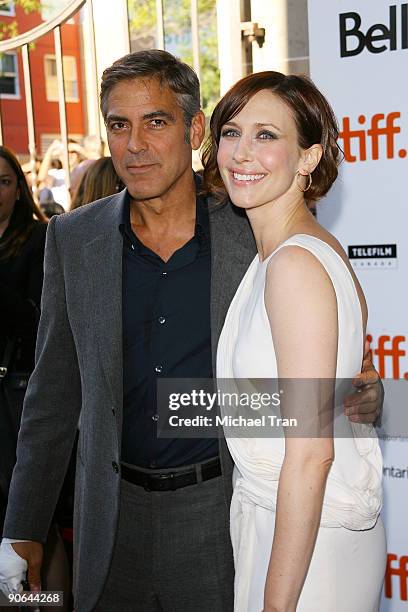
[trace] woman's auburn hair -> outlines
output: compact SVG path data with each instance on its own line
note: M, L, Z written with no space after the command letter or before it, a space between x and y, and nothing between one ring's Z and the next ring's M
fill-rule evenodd
M17 158L11 150L4 146L0 146L0 158L3 158L9 165L17 178L17 187L19 191L19 197L15 204L8 227L8 233L7 237L2 243L0 251L0 259L4 260L10 258L17 256L30 235L35 225L35 218L42 223L48 223L47 219L35 202L32 193L20 164Z
M203 186L206 191L225 194L225 188L217 164L217 156L222 127L239 113L255 94L263 90L268 90L285 103L291 112L296 124L299 148L306 149L315 144L321 144L323 151L322 158L312 174L313 182L304 197L309 201L315 201L323 197L329 190L338 175L338 166L342 159L342 152L338 144L339 129L335 115L327 100L308 77L301 75L287 75L273 71L264 71L246 76L235 84L221 99L215 107L210 122L210 132L203 148L202 160L204 168L203 175Z
M122 182L116 172L111 157L107 156L93 161L85 171L82 177L75 193L72 199L71 210L78 208L83 205L114 194L119 190L123 188Z

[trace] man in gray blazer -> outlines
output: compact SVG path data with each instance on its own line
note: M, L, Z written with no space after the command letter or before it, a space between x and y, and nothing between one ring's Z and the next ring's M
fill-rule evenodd
M130 611L225 612L233 609L233 565L228 528L232 462L223 439L157 439L156 386L158 378L207 378L214 372L216 345L228 306L256 250L247 221L229 204L208 207L190 167L192 150L200 147L204 134L204 117L200 109L199 83L192 69L164 51L145 51L124 56L105 71L102 81L101 102L113 163L126 187L125 191L51 220L48 228L42 308L35 367L27 393L3 537L14 540L12 547L27 563L31 588L39 589L42 552L80 421L74 521L74 592L76 612L126 612ZM358 397L360 418L374 421L381 394L379 385L369 384ZM377 378L371 367L361 382L373 383Z

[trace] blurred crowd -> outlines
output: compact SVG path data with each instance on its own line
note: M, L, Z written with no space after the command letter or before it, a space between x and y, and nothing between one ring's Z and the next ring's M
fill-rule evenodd
M72 139L68 141L69 180L67 180L63 162L64 148L61 140L54 140L49 146L42 158L36 158L34 175L31 161L23 164L22 168L28 184L37 195L39 206L47 218L67 211L92 201L112 194L122 189L122 184L115 171L110 157L104 156L104 143L95 137L89 135L80 143Z

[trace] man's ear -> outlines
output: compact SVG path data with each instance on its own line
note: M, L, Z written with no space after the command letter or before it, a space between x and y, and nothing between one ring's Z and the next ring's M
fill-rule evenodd
M191 149L198 150L200 147L204 138L205 132L205 118L204 114L201 110L196 113L192 119L191 125L189 129Z
M307 175L313 172L319 163L321 159L323 153L323 149L321 144L314 144L309 148L304 150L302 154L301 159L298 170L301 175Z

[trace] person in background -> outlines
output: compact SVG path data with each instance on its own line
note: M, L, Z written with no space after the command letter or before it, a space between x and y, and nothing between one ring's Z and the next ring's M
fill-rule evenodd
M66 184L66 180L65 171L62 165L63 145L60 140L54 140L49 147L46 152L38 172L38 186L40 190L45 187L51 190L55 201L61 205L65 210L69 210L69 193ZM70 173L80 163L85 159L85 152L82 146L70 138L68 144Z
M16 458L16 446L24 397L29 377L34 367L34 357L43 279L43 264L47 219L35 202L21 166L14 154L6 147L0 145L0 420L0 524L3 525L9 486ZM65 586L68 573L66 561L60 538L54 525L47 543L46 563L43 567L45 582L51 587Z
M29 187L33 194L35 201L38 201L41 210L47 219L49 219L56 214L60 214L66 211L57 201L55 201L52 191L49 187L43 187L38 190L37 188L38 182L37 177L42 161L40 158L36 158L34 167L35 173L33 171L33 166L31 160L21 165L23 171ZM53 165L60 168L61 168L61 163L58 159L54 161L59 162Z
M84 173L72 200L71 210L113 194L119 191L124 187L114 168L111 157L103 157L90 164Z
M34 166L34 168L31 160L21 164L21 167L25 176L28 185L31 190L33 190L34 184L34 174L33 170L35 170L35 177L37 181L38 174L42 161L41 157L36 156Z
M82 180L83 176L89 167L94 163L95 159L86 159L81 162L72 170L70 178L70 185L69 190L71 201L71 208L72 206L72 202L75 194Z
M103 156L105 151L105 145L104 141L97 136L93 134L87 134L83 139L83 147L86 158L90 160L96 160Z
M4 517L8 486L15 460L15 447L21 414L25 389L28 381L28 377L34 366L34 354L43 277L43 263L46 227L46 219L35 203L21 167L13 153L5 147L0 147L0 361L0 365L4 368L0 396L2 425L0 429L1 451L1 523Z
M61 214L65 212L64 208L54 200L52 192L49 188L44 187L40 192L39 197L39 204L42 211L47 218L48 219L55 215Z

